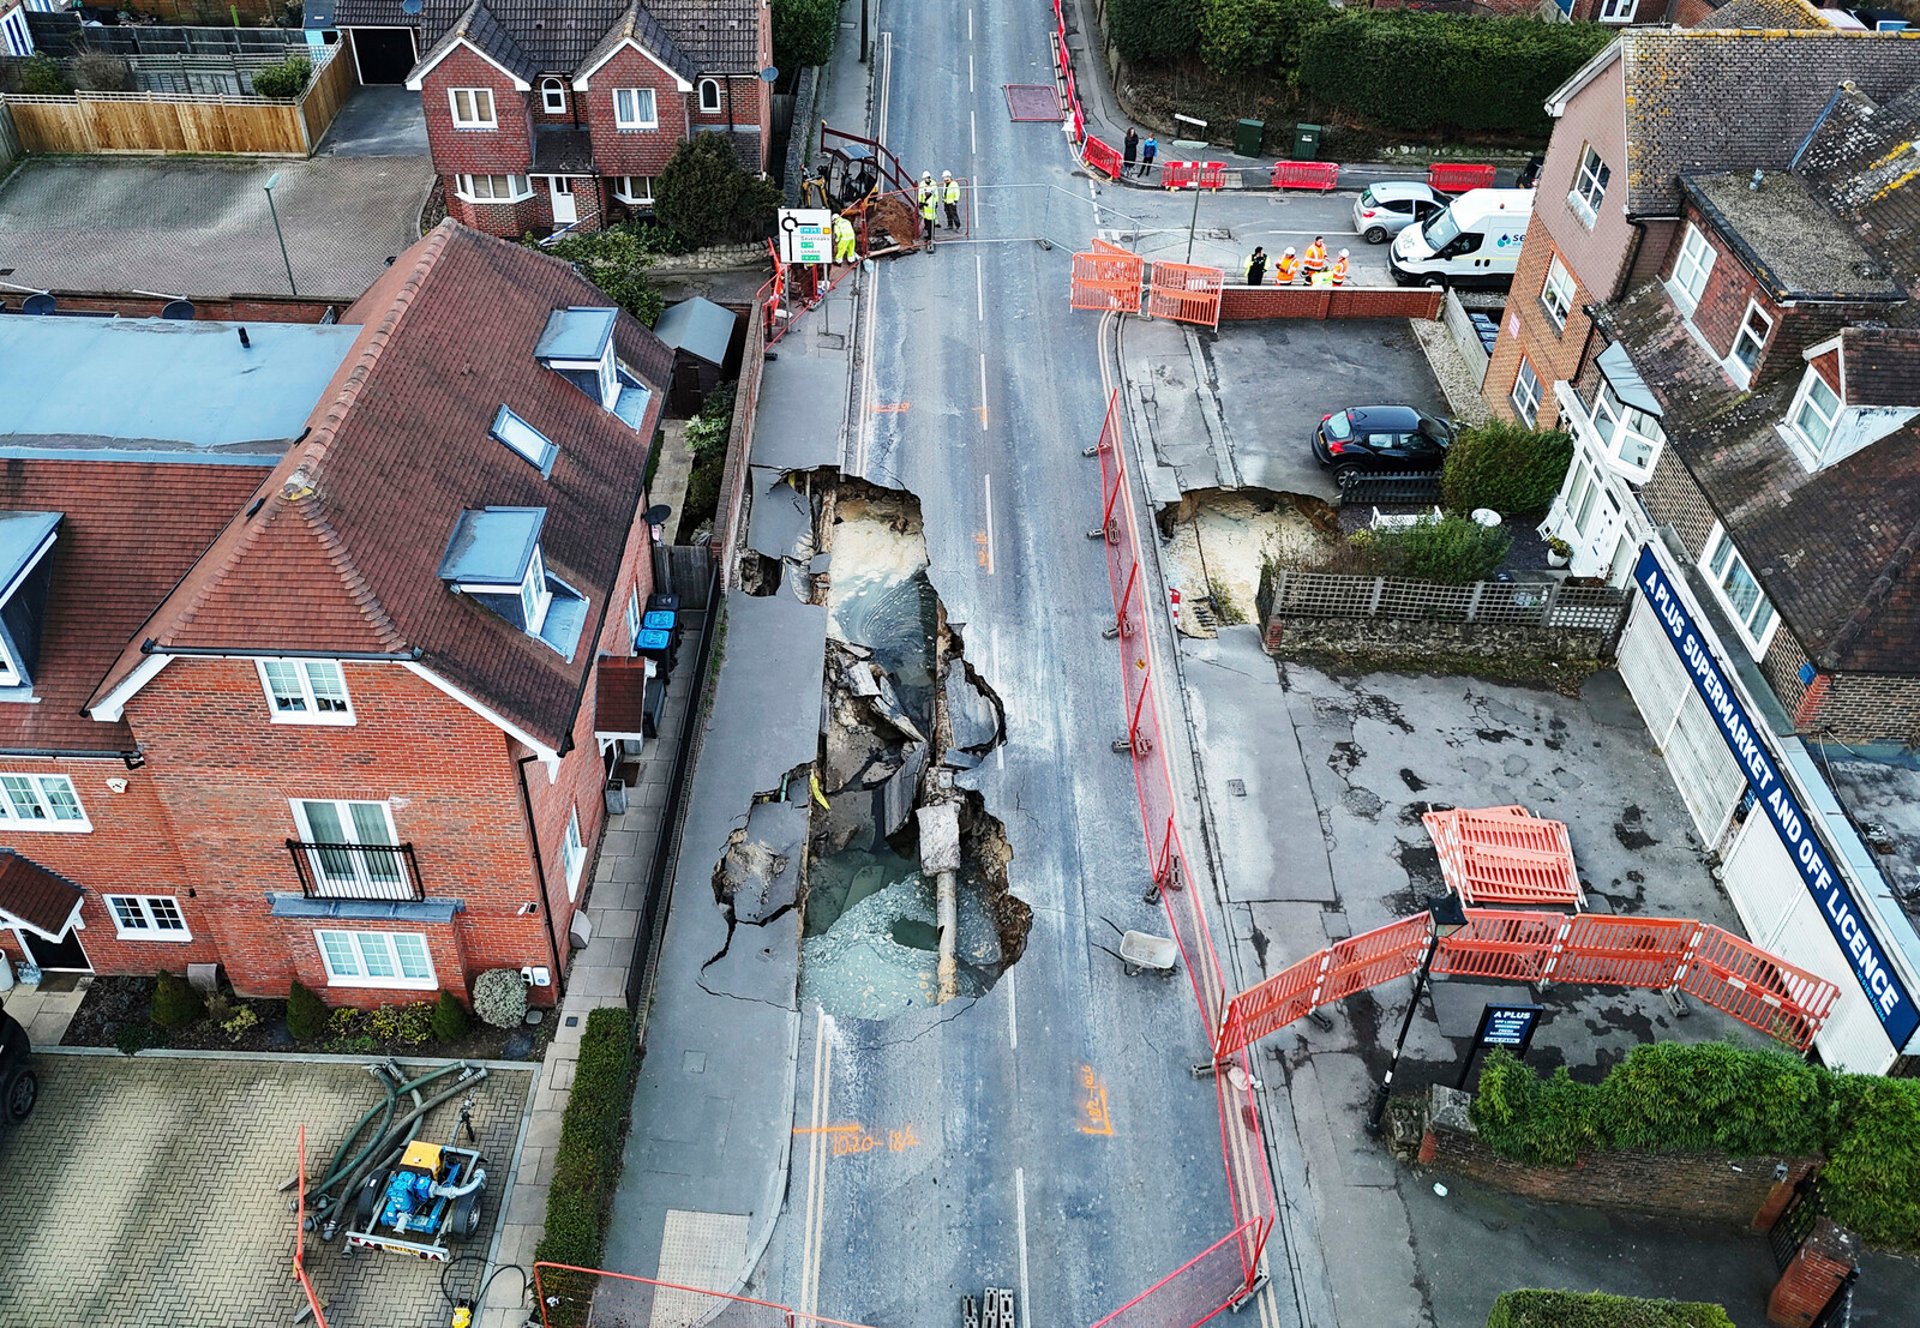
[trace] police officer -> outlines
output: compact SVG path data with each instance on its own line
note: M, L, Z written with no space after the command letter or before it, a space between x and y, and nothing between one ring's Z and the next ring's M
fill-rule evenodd
M946 226L951 230L959 230L961 226L958 206L960 197L960 186L950 172L943 171L941 200L944 206Z

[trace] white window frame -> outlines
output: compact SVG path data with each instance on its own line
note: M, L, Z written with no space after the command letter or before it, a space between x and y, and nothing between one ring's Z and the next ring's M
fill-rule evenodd
M1748 651L1755 660L1763 658L1779 626L1779 616L1741 553L1720 522L1716 521L1710 531L1697 566ZM1754 587L1754 603L1744 612L1735 604L1726 587L1736 569ZM1751 625L1756 618L1762 618L1757 634Z
M1808 469L1817 469L1830 446L1846 404L1839 394L1810 363L1787 411L1782 431ZM1824 438L1817 441L1805 431L1801 424L1802 414L1809 411L1827 425ZM1830 418L1815 398L1816 384L1818 389L1831 396L1834 402Z
M1594 227L1611 177L1611 170L1592 144L1588 143L1584 147L1574 182L1567 196L1568 206L1589 230Z
M439 986L434 970L430 946L426 933L317 929L313 934L328 980L329 987L347 987L416 990L435 990ZM402 945L401 941L418 943L418 953L407 957L425 962L426 976L408 976L405 971L408 962L401 957L402 948L412 951L413 945ZM346 971L336 967L337 955L329 948L328 937L343 938L342 947L347 951L353 967ZM371 971L376 965L369 959L374 959L391 970L391 974L374 975Z
M525 175L493 173L463 173L456 176L456 193L465 201L479 203L516 203L532 198L531 177ZM505 195L492 194L492 181L496 180L502 181L509 192ZM475 187L477 180L487 180L489 193L482 195Z
M307 844L340 843L346 846L367 845L397 848L401 844L389 800L313 798L290 798L289 803L300 841ZM391 878L375 876L369 867L368 855L348 854L348 875L338 876L327 873L324 850L304 850L311 870L328 885L374 887L405 887L411 893L406 867L398 852L390 856L393 873ZM345 834L357 835L352 809L355 805L380 808L388 838L384 841L362 840L356 837L340 841L321 838L315 831L307 811L307 804L332 805Z
M89 833L93 828L70 777L63 774L17 772L0 772L0 829L52 833ZM28 801L36 811L22 815L16 804L16 798ZM69 802L72 815L60 815Z
M1556 253L1551 256L1549 266L1540 294L1541 303L1557 331L1563 331L1576 294L1576 284L1573 276Z
M654 130L659 127L657 96L653 88L615 88L612 93L614 108L616 129L626 131ZM643 93L646 98L646 115L642 116L639 98Z
M460 87L447 89L453 128L460 130L493 130L499 128L493 90L489 88ZM461 110L463 97L467 103L466 111ZM482 114L482 98L485 103Z
M1508 397L1529 429L1536 427L1542 396L1540 380L1529 359L1523 353ZM1523 384L1528 385L1523 393Z
M537 544L529 560L528 570L520 585L518 592L528 633L538 636L551 603L551 590L548 584L541 548Z
M633 653L638 652L638 637L642 629L643 617L637 586L631 589L626 611L626 618L630 646Z
M6 32L7 54L22 58L33 56L35 52L24 8L17 8L7 14L3 25Z
M613 193L616 200L625 203L635 205L652 205L654 201L654 178L643 176L616 176ZM641 181L642 193L634 193L631 188L634 181Z
M1774 326L1774 318L1754 300L1750 299L1746 310L1724 362L1725 371L1736 385L1744 389L1749 386L1756 370ZM1750 367L1742 361L1739 355L1743 339L1752 335L1754 364ZM1757 335L1753 335L1757 318L1759 326Z
M570 903L577 898L580 881L587 856L581 834L577 805L571 812L562 843L562 862Z
M190 942L193 938L176 895L158 895L107 894L103 898L115 926L117 939L179 943Z
M541 431L509 407L503 404L498 410L490 430L493 437L536 468L544 475L548 473L557 455L557 446Z
M1690 222L1686 228L1680 249L1676 255L1672 275L1665 283L1671 299L1689 320L1697 307L1717 258L1717 251L1698 226Z
M1602 0L1597 21L1604 24L1627 24L1632 23L1637 13L1638 0Z
M356 724L356 719L342 666L338 661L277 658L256 660L256 667L269 707L271 722L287 724L346 726ZM316 687L314 679L316 672L323 674L328 670L332 672L342 710L328 711L321 709L321 690L326 684ZM292 669L294 688L283 692L277 688L273 676L274 669ZM283 709L281 703L282 694L300 703L303 708L298 710Z
M556 77L545 77L540 80L540 90L543 112L550 114L565 114L567 109L565 81Z
M722 108L722 96L719 81L711 78L703 78L698 85L698 109L701 114L719 114ZM709 104L709 90L711 90L711 104Z
M1651 472L1666 441L1663 427L1657 418L1622 402L1610 382L1603 375L1590 413L1596 438L1608 455L1620 465L1643 475ZM1635 459L1625 454L1628 442L1645 447L1644 459ZM1650 425L1652 433L1642 426Z

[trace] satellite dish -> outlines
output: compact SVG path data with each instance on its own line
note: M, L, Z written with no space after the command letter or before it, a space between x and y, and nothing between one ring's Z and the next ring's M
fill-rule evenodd
M194 305L190 300L180 299L170 301L164 306L159 316L164 320L191 321L196 317L196 310Z
M49 315L55 312L57 305L56 299L49 294L42 292L27 297L22 303L22 312L31 315Z
M779 76L779 70L773 66L768 66L761 71L759 76L761 80L769 84L775 83ZM408 2L413 2L413 0L408 0Z
M402 0L401 7L402 12L411 16L417 16L422 12L423 0Z
M672 513L672 507L665 505L656 505L649 508L645 514L644 519L649 525L658 526L664 526Z

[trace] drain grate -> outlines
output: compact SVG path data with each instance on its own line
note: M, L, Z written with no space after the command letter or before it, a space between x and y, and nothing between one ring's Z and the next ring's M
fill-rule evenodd
M1227 790L1233 797L1247 797L1246 786L1244 780L1236 778L1227 780Z
M1058 122L1062 117L1059 97L1053 85L1004 85L1011 118L1015 122L1026 121Z

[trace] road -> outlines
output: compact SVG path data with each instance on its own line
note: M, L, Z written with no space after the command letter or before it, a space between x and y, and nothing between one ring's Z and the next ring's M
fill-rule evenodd
M874 279L848 471L921 497L933 579L974 666L1005 702L1009 741L969 780L1008 829L1013 887L1034 909L1026 954L984 998L879 1023L833 1022L811 1007L804 1013L792 1183L774 1246L775 1288L798 1309L871 1324L960 1324L960 1297L994 1286L1016 1291L1022 1328L1089 1325L1229 1233L1233 1225L1216 1092L1187 1068L1206 1059L1205 1035L1186 979L1129 978L1094 943L1117 944L1114 927L1166 931L1159 908L1144 903L1145 859L1131 765L1108 748L1123 726L1116 650L1100 634L1112 615L1104 557L1084 532L1098 520L1098 465L1080 454L1096 435L1105 405L1096 317L1067 309L1068 250L1104 225L1055 125L1009 122L1002 84L1051 82L1046 29L1031 6L975 0L950 6L888 6L882 28L874 114L883 136L912 170L947 170L981 184L978 229L970 239L890 261ZM1297 1323L1285 1285L1260 1297L1261 1328ZM1166 213L1166 195L1110 191Z

